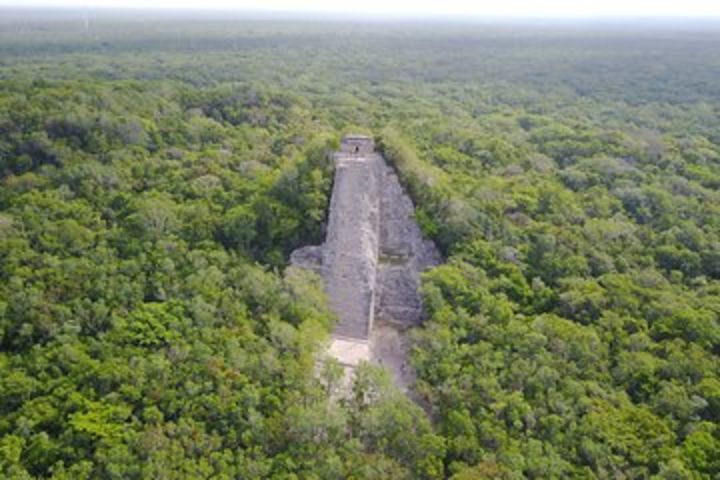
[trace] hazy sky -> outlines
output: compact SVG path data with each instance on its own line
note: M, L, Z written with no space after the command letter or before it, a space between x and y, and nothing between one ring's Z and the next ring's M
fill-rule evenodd
M270 10L305 12L348 12L410 14L444 14L538 16L720 16L720 0L442 0L93 0L0 0L0 6L56 6L107 7L209 9Z

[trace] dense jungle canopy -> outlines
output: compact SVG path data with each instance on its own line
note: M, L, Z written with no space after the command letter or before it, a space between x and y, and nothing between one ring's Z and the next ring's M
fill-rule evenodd
M494 479L715 479L720 474L720 29L617 26L574 28L569 26L378 23L101 16L88 24L69 16L0 19L0 477L10 479ZM363 368L348 400L336 402L326 394L338 380L337 368L316 372L315 357L334 324L318 276L286 265L294 247L321 242L334 169L329 154L348 131L372 133L415 201L417 221L443 252L446 262L425 275L423 285L427 322L413 333L412 363L418 375L419 406L395 391L381 368Z

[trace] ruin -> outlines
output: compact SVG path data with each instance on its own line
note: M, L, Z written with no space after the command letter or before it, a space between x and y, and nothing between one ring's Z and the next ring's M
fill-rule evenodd
M395 172L376 151L373 138L361 135L348 135L342 139L340 151L334 154L335 174L325 242L322 246L309 246L296 250L291 256L291 264L315 270L322 276L332 309L339 317L328 352L350 371L362 361L372 361L388 367L398 385L405 388L412 383L412 374L406 364L407 350L405 330L420 323L422 316L422 307L419 291L421 271L439 263L440 256L434 244L424 238L414 219L414 205L404 192Z
M365 155L369 155L375 153L375 144L373 138L365 135L347 135L342 139L339 153L352 153Z

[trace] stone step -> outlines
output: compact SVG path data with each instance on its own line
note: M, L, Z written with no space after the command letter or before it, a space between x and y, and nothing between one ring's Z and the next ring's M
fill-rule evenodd
M320 247L306 247L292 253L291 263L321 272L330 304L338 319L328 353L351 370L362 360L371 360L381 363L387 362L397 381L404 384L411 376L406 370L407 353L404 349L393 351L406 328L419 324L422 318L422 304L419 292L420 272L439 263L440 256L432 242L425 240L414 218L414 206L404 191L395 172L375 150L371 138L354 135L346 137L334 159L336 168L325 243ZM383 335L390 335L399 339L385 342ZM374 320L383 323L374 334Z

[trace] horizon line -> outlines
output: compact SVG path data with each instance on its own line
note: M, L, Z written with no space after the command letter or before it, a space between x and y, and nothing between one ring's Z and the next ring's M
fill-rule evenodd
M436 18L476 20L488 19L501 20L636 20L677 20L720 21L720 13L710 15L697 13L679 14L666 14L582 13L573 13L563 14L553 13L545 14L531 13L523 14L519 13L445 12L413 12L350 10L316 9L311 10L259 8L199 7L183 6L179 7L130 5L126 6L90 5L86 6L72 5L42 5L0 4L0 10L51 12L91 11L108 12L195 13L223 13L265 15L285 15L315 17L338 17L357 16L377 18L390 18L399 19L406 18L419 19Z

